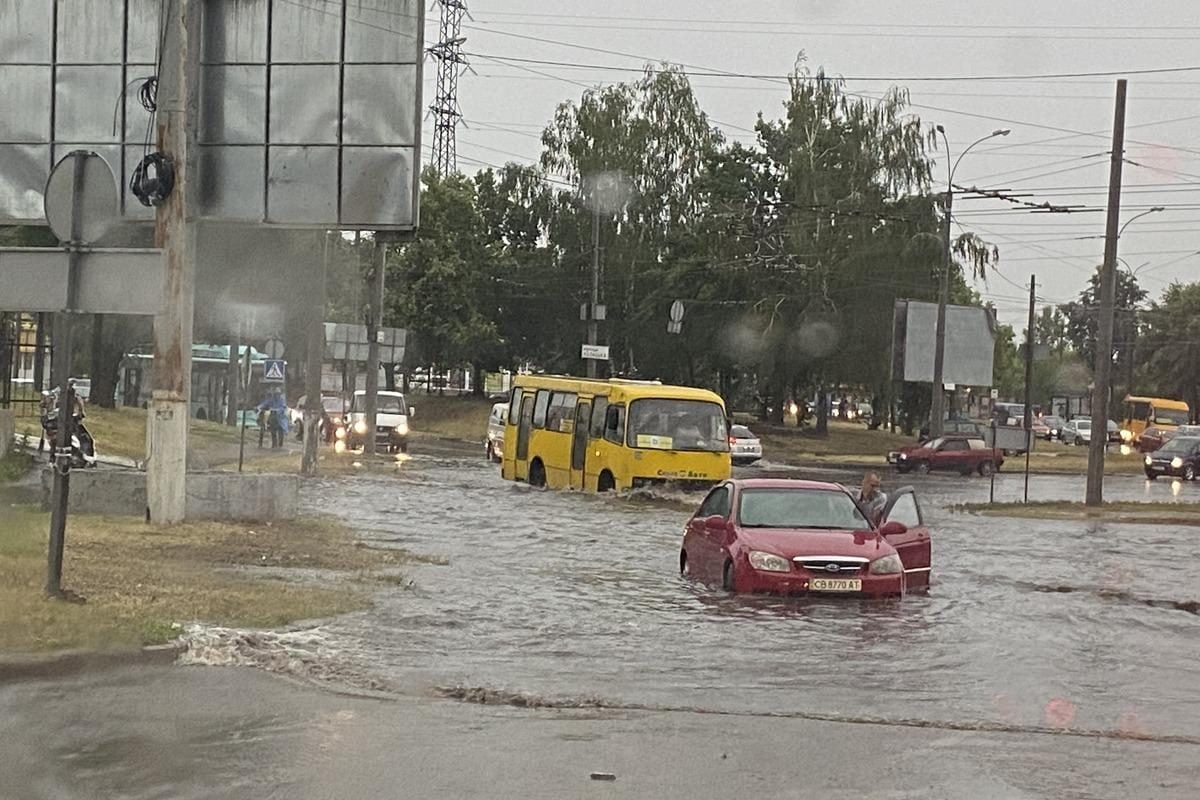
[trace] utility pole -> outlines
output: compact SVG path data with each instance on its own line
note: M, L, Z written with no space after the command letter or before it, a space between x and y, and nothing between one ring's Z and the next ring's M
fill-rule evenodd
M587 335L589 345L598 345L598 330L597 309L599 304L600 272L600 209L595 197L595 192L593 188L593 230L591 298L588 313L588 328ZM596 359L587 359L587 377L595 379L598 375L598 363Z
M368 291L366 322L368 341L368 354L365 380L364 417L367 429L364 438L364 456L373 456L376 452L375 440L377 399L379 371L379 340L385 284L384 277L387 248L386 233L376 231L372 255L372 266Z
M1024 502L1029 503L1029 484L1030 454L1033 446L1032 427L1032 387L1034 356L1035 300L1036 276L1031 274L1028 316L1028 325L1026 335L1024 412L1024 426L1026 441L1026 451L1024 485Z
M196 0L178 0L166 5L166 13L161 20L161 73L158 77L158 111L157 134L159 150L171 159L175 177L174 187L156 213L156 245L164 250L166 271L162 309L155 320L154 385L147 425L147 517L154 524L180 523L186 515L186 465L191 386L194 286L196 251L196 187L192 179L196 164L201 16L202 4Z
M330 234L327 230L323 234L323 248L321 265L312 285L313 298L311 316L308 325L306 373L306 404L303 421L304 448L300 473L307 475L315 475L317 471L317 458L319 442L319 427L323 414L321 394L322 384L321 375L325 343L324 332L324 322L325 284L328 267L330 243Z
M945 410L944 366L945 346L946 314L949 301L949 279L952 262L951 247L951 233L953 188L952 183L948 183L944 203L943 240L944 259L939 282L939 295L935 334L934 370L931 402L930 437L935 438L942 436Z
M1127 81L1119 78L1116 89L1104 258L1101 275L1099 332L1096 353L1095 387L1092 399L1092 432L1089 445L1086 499L1087 506L1100 506L1103 502L1103 485L1112 361L1113 322L1115 291L1115 272L1119 230Z

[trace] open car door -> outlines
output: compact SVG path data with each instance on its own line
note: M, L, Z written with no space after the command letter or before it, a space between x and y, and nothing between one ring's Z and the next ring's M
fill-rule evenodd
M909 591L924 589L929 586L931 569L931 546L929 532L924 522L921 510L912 487L904 487L891 494L882 514L881 523L899 522L907 528L904 533L887 536L886 540L898 551L904 567L906 586Z

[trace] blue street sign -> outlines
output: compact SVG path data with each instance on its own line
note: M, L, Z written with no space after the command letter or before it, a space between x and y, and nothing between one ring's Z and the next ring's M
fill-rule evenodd
M286 365L285 361L278 359L269 359L264 361L264 367L263 378L264 382L277 383L285 383Z

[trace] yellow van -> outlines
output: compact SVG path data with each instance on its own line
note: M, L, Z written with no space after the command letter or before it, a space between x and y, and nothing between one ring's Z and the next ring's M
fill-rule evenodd
M510 400L504 439L502 474L504 478L552 488L570 488L600 491L622 490L665 482L709 485L728 478L732 470L726 413L721 396L707 390L645 381L588 379L562 376L526 375L516 377Z
M1124 407L1121 426L1121 437L1123 442L1129 443L1135 440L1149 426L1171 429L1190 422L1190 410L1187 402L1163 398L1140 396L1127 396L1124 401Z

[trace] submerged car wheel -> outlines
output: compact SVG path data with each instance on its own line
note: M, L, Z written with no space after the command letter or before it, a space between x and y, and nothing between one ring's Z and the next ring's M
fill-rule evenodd
M544 466L540 459L535 459L530 467L528 482L531 486L540 488L546 486L546 476Z
M1196 472L1194 466L1189 464L1184 467L1183 472L1183 480L1190 481L1195 480Z
M925 461L916 461L913 466L914 471L919 474L927 474L930 470L929 462Z
M597 492L608 492L615 491L616 486L614 477L609 471L605 470L599 475L597 483Z
M686 551L681 551L680 556L680 573L683 578L691 578L691 571L687 556Z
M986 477L991 475L995 470L994 463L990 461L985 461L980 464L978 470L980 475Z
M1157 479L1158 475L1155 473L1150 471L1146 471L1145 474L1147 480L1153 481Z
M723 580L722 585L725 590L731 592L735 592L736 579L735 568L732 562L730 561L725 564L723 575Z
M488 461L495 461L493 444L489 441L486 445L485 451L486 457Z

